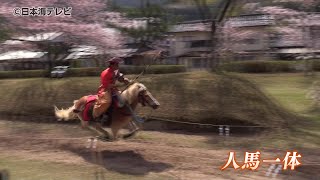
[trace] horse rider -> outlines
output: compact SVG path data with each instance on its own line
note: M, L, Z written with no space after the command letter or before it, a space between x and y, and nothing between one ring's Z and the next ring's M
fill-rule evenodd
M122 82L126 85L127 85L133 82L127 78L125 78L123 74L119 72L119 63L123 62L123 58L115 57L108 60L109 64L109 67L102 72L100 77L101 81L101 84L98 89L98 96L97 101L93 108L93 116L100 117L102 118L102 121L104 121L110 117L107 116L111 116L112 110L113 109L109 109L114 101L114 106L117 107L121 108L125 106L128 109L132 116L134 121L141 123L144 121L136 115L130 106L123 101L120 95L119 91L115 85L116 81ZM137 129L135 130L139 129L134 123L133 126ZM105 97L110 97L110 100L109 98Z
M108 60L109 64L109 67L102 72L100 76L101 84L98 89L98 103L96 104L102 103L102 104L106 103L109 105L101 109L101 115L108 110L108 109L111 105L112 100L114 100L114 103L116 107L122 107L125 105L122 99L121 99L119 91L115 85L116 81L118 81L127 85L132 81L127 78L125 78L123 74L119 72L119 65L123 60L124 59L117 57L115 57ZM104 92L108 94L110 98L110 102L104 102L103 100L99 101L100 99L104 94Z
M102 72L100 76L101 85L99 86L98 90L97 95L91 95L86 97L88 98L81 99L75 104L75 108L73 112L77 113L81 112L81 109L83 109L85 105L89 103L91 101L97 101L93 108L93 117L99 117L104 114L108 110L111 105L113 99L115 105L118 107L123 107L124 103L120 97L119 91L118 90L115 85L116 81L122 82L123 83L127 85L131 82L129 79L125 78L123 74L119 72L119 63L123 61L121 58L115 57L107 61L109 63L109 67Z

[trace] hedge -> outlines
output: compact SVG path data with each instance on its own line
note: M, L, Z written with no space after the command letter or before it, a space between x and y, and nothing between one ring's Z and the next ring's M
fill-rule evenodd
M183 65L157 65L153 66L149 66L151 67L147 68L146 73L149 74L162 74L175 73L186 72L187 70L187 68ZM141 73L141 67L140 68L136 73ZM142 68L143 70L144 68L144 67Z
M9 78L29 78L40 77L44 77L48 75L48 71L46 70L19 70L15 71L0 71L0 79Z
M173 73L186 72L186 67L182 65L153 65L148 67L145 73L148 74L162 74ZM92 67L94 68L73 68L69 70L68 75L69 76L99 76L102 70L103 72L104 68ZM125 74L138 74L142 72L146 67L147 66L130 66L126 65L128 66L122 66L120 67L120 71Z
M47 70L22 70L24 71L18 70L20 71L0 71L0 79L7 78L26 78L41 77L45 77L49 74ZM162 74L173 73L186 72L186 67L182 65L152 65L147 68L146 74ZM72 68L67 71L67 77L92 76L100 76L101 71L105 70L103 69L105 68L95 67L91 67L89 68ZM142 72L145 68L145 66L124 66L120 68L120 71L125 74L138 74Z
M313 63L313 70L318 71L320 71L320 60L314 60Z
M301 66L300 67L304 65L305 61L301 60L303 61L242 61L226 63L223 64L219 66L222 70L235 72L252 73L266 73L285 72L292 72L303 71L297 67ZM312 60L313 66L313 70L318 71L320 71L320 60Z
M77 76L77 77L82 76L99 76L102 70L104 69L96 67L95 67L92 67L88 68L72 68L67 71L67 75L66 76L74 77Z

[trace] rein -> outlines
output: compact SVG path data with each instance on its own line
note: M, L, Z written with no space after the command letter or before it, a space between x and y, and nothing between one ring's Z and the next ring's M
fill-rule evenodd
M151 65L152 64L148 64L138 76L131 81L134 82L141 76L142 76ZM154 57L152 61L153 61L157 60L155 59L158 58L161 53L161 51L159 51ZM121 92L120 94L122 94L131 84L130 82Z

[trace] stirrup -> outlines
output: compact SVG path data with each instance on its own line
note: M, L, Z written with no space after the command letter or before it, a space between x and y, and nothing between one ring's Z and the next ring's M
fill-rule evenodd
M146 121L144 119L139 117L140 116L133 116L133 118L136 122L140 123L144 123Z

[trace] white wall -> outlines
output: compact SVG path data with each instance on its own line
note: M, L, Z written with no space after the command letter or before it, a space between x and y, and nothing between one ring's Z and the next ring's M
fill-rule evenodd
M210 50L210 47L199 47L191 48L191 41L204 40L211 40L211 36L210 32L181 32L179 33L174 33L172 37L173 40L172 40L170 48L170 55L173 56L178 56L186 53L192 51L197 51Z
M265 38L264 34L258 34L258 35L239 41L235 41L237 42L230 43L232 48L235 52L240 51L259 51L266 50L268 47L267 42Z

